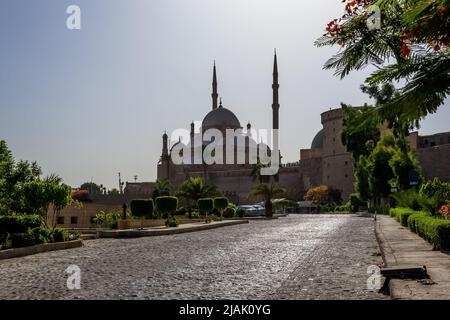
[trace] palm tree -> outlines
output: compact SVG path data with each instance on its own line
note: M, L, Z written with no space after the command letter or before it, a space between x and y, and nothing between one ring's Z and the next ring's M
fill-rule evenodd
M191 177L181 184L178 191L177 195L186 199L192 203L190 204L196 203L198 199L210 197L218 194L216 186L206 184L201 177Z
M276 196L282 194L286 192L286 189L281 187L277 185L272 182L273 183L267 184L269 183L262 183L257 185L252 193L253 196L261 196L264 198L265 204L266 217L272 217L273 215L272 199Z
M172 187L169 181L167 180L157 180L155 184L155 188L154 189L152 198L155 200L157 197L164 196L170 196Z
M266 176L261 174L261 169L270 167L270 164L265 165L261 163L261 162L258 156L257 163L253 165L252 172L251 170L250 177L251 177L253 182L259 181L260 184L270 181L270 176ZM274 181L278 182L279 178L278 174L277 174L273 176L274 180Z

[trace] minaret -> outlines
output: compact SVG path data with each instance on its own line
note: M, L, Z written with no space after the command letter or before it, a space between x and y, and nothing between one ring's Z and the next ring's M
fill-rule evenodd
M213 75L212 91L213 90L211 97L212 95L212 100L213 110L218 108L218 101L217 82L217 78L215 61L214 60Z
M194 150L195 144L195 124L193 120L191 123L190 139L191 151L191 165L194 164L194 156L195 148Z
M277 55L275 50L274 60L273 75L273 83L272 87L273 91L273 102L272 106L273 112L273 128L274 130L279 129L279 107L280 109L279 100L279 96L278 91L279 89L278 76Z
M168 148L168 136L166 132L163 135L163 144L162 153L162 157L165 157L169 155Z

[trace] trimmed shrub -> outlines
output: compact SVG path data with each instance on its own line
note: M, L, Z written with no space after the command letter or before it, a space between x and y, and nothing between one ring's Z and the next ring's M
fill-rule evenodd
M197 202L198 207L201 213L206 213L212 211L214 208L214 202L212 198L202 198L204 199L199 199Z
M418 231L417 220L424 216L431 216L431 214L427 212L423 211L418 211L413 214L409 216L408 221L408 228L413 232L418 233Z
M414 217L414 224L417 234L425 239L433 245L434 249L450 250L450 220L436 218L431 216L424 215Z
M390 216L396 218L398 222L399 221L402 226L407 227L408 227L408 218L412 215L418 212L408 208L391 208L389 214Z
M133 216L139 217L144 218L142 217L147 217L151 218L154 210L154 204L152 199L136 199L131 201L130 206L131 211Z
M214 208L220 210L218 211L223 210L227 208L229 204L229 202L228 198L224 197L217 197L213 199L214 203Z
M178 199L177 197L169 196L163 196L156 198L156 206L158 213L164 214L163 215L163 217L166 218L173 214L177 209L178 207Z

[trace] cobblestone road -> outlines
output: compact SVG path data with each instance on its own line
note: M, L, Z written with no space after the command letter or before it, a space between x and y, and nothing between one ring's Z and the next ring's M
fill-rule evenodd
M205 231L178 235L135 239L104 239L85 241L84 247L70 250L50 252L31 256L0 261L0 299L387 299L383 295L366 290L367 267L381 262L375 237L372 219L345 215L293 215L273 221L253 221L246 225L240 225ZM66 286L67 275L65 269L72 264L78 265L82 270L81 290L69 291Z

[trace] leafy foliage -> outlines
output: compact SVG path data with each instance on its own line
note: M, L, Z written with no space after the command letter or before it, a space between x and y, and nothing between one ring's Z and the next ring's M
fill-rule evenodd
M311 201L315 204L321 206L332 204L333 205L340 204L342 201L341 195L341 191L334 188L330 186L323 185L321 186L315 187L308 190L305 196L305 201Z
M154 210L154 204L152 199L135 199L130 202L130 208L133 216L140 217L147 217L151 218Z
M170 196L163 196L156 198L156 207L157 211L165 216L173 215L176 210L177 210L178 206L178 200L176 197Z
M380 121L396 119L404 123L414 123L428 114L436 111L450 93L450 58L449 41L450 11L448 0L343 0L346 4L346 14L339 19L334 20L328 24L326 34L316 42L316 46L326 46L341 45L341 50L325 63L325 69L335 69L337 74L342 78L346 76L352 71L362 69L370 64L376 66L376 70L366 81L369 86L383 84L401 80L405 84L399 91L399 95L391 100L378 104L371 114ZM375 5L381 10L382 20L382 28L369 28L366 22L369 18L371 5Z
M196 204L199 199L204 198L210 197L218 194L216 186L207 185L202 178L198 177L191 177L180 185L179 190L177 194L178 196L186 199L192 203Z
M272 182L271 184L266 183L258 184L254 189L252 193L253 196L260 196L264 199L265 205L266 217L272 217L273 215L273 210L272 199L278 195L284 194L286 191L286 189ZM240 213L238 209L238 214L242 214Z

